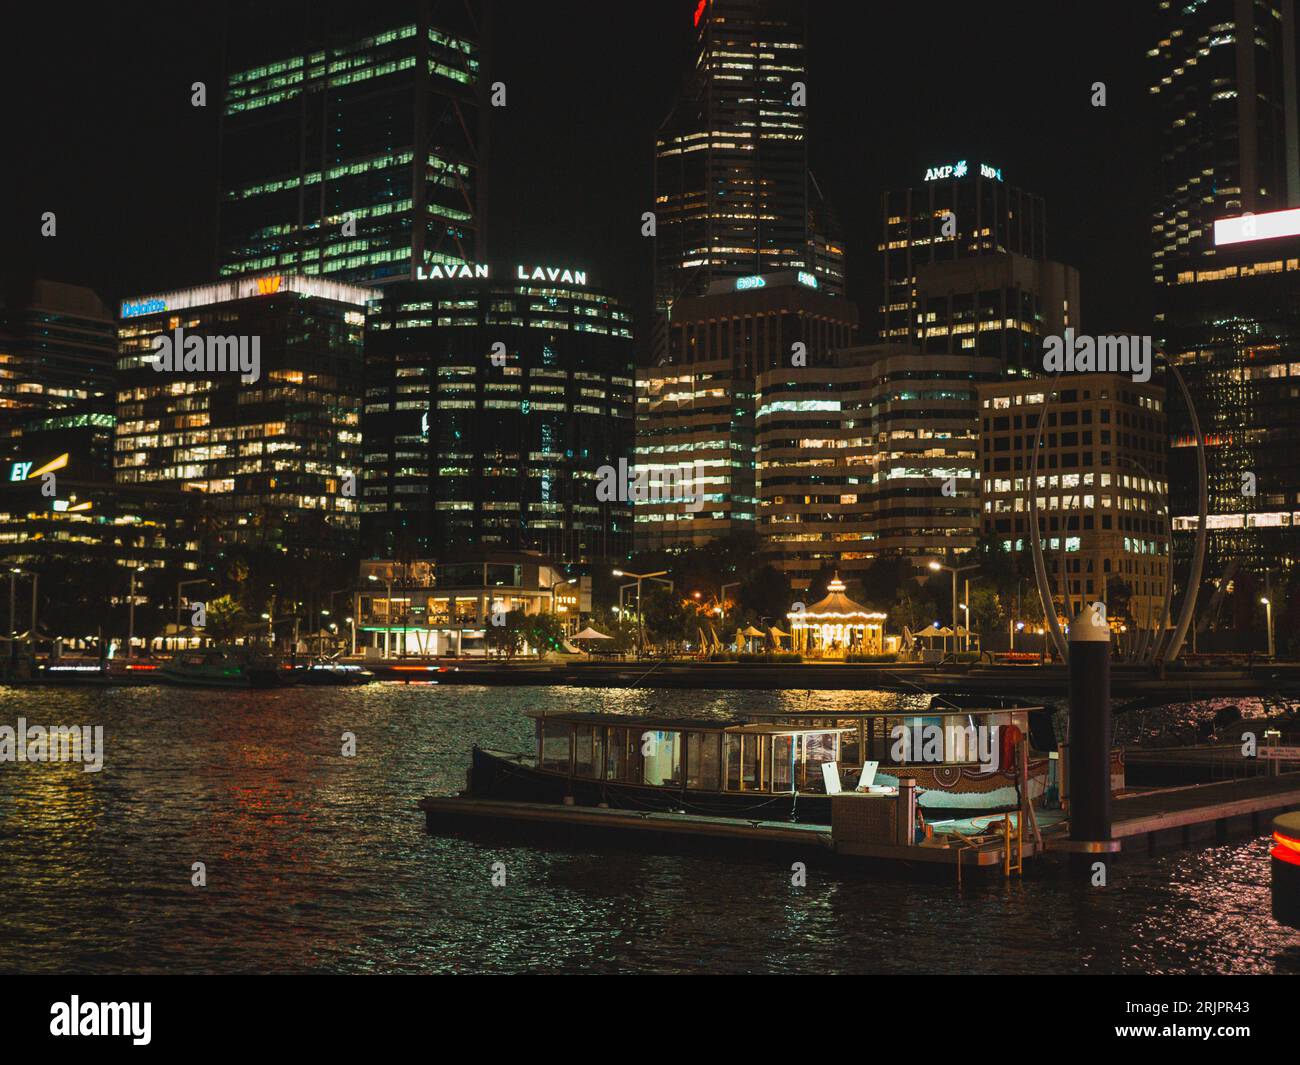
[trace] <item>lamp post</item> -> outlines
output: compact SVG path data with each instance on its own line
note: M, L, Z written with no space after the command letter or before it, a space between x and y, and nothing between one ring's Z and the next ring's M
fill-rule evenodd
M953 567L933 560L928 563L928 568L934 572L947 571L951 574L952 615L954 628L952 648L955 654L957 646L957 637L956 633L958 604L957 599L957 575L962 572L977 569L978 565L972 565L961 567Z
M1271 660L1275 657L1274 633L1271 606L1271 600L1267 597L1261 597L1260 602L1266 607L1266 611L1268 642L1268 655Z
M638 574L615 569L612 574L616 577L629 577L634 579L637 587L637 657L640 658L643 652L642 600L641 593L642 581L666 577L668 571L657 571L646 574ZM659 583L666 583L671 590L673 586L672 580L663 580Z
M127 659L131 660L133 656L134 624L136 585L136 577L137 573L143 572L145 567L142 565L132 568L130 578L129 613L127 652Z

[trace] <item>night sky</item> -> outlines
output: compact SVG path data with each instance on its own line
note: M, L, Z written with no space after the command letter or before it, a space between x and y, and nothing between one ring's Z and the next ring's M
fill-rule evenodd
M962 158L999 165L1007 181L1047 197L1049 254L1082 270L1084 326L1091 332L1142 332L1149 319L1149 223L1155 130L1148 102L1145 50L1154 43L1145 0L1062 0L1022 2L811 0L809 100L814 174L841 217L849 250L849 295L862 303L866 328L873 329L879 293L880 192L920 182L926 168ZM109 299L211 280L215 227L220 5L138 4L29 7L23 32L5 32L20 54L4 72L2 272L91 285ZM508 86L508 108L493 113L488 232L493 259L574 264L634 302L641 324L650 306L651 252L638 227L651 199L653 138L691 56L693 0L621 0L599 4L554 0L498 0L496 45L487 76ZM208 109L190 107L190 84L199 79L209 84ZM58 237L40 238L40 214L57 212ZM1106 82L1108 107L1091 107L1091 84Z

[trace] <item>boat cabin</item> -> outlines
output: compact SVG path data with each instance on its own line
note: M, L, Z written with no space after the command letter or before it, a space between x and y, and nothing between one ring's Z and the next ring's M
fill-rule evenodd
M1008 704L976 709L945 704L918 711L855 711L814 714L754 713L740 719L716 721L628 716L615 714L531 712L536 728L536 767L543 772L579 779L702 791L826 794L822 764L835 762L850 788L866 762L877 762L884 782L892 782L891 767L926 765L978 771L989 764L990 748L1010 725L1024 736L1041 739L1044 723L1050 732L1050 720L1033 714L1043 708ZM1043 750L1055 744L1030 744Z

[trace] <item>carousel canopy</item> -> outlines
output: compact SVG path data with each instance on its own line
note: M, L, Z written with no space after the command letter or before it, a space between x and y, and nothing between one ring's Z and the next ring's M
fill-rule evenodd
M828 585L828 594L822 599L812 605L804 611L792 611L787 614L788 618L797 625L802 620L817 622L829 621L838 623L863 624L870 622L883 622L887 614L870 611L864 606L849 598L845 593L845 584L836 576Z

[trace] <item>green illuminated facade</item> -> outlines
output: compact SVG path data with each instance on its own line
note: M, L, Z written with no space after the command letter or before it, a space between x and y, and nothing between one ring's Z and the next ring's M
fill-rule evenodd
M274 5L233 4L228 30L221 120L219 270L222 277L274 270L371 284L410 277L416 264L470 262L479 253L479 21L475 2L442 2L342 4L332 0L276 9Z

